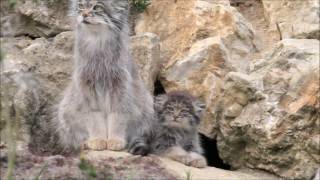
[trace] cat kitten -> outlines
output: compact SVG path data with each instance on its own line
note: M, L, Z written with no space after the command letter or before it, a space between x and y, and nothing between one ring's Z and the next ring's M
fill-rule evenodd
M152 153L178 161L186 165L192 166L200 168L207 165L205 158L201 155L203 151L200 145L197 129L205 107L205 105L187 93L185 92L172 92L166 95L160 95L155 98L155 110L157 114L158 122L154 129L154 136L151 141L151 149Z
M72 2L74 11L76 9L78 13L75 35L75 47L74 51L75 65L71 83L64 93L64 97L60 104L58 114L58 132L60 135L61 143L67 148L76 150L82 147L94 150L102 150L106 149L119 151L128 147L130 152L136 154L146 154L146 147L145 143L141 137L148 133L151 128L154 114L152 97L139 77L134 63L129 54L129 36L127 20L128 16L128 0L80 0Z

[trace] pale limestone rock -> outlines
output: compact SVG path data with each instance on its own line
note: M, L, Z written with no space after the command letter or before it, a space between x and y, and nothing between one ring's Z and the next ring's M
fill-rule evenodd
M192 46L187 56L183 59L177 61L164 71L161 75L162 82L167 91L178 90L187 90L196 96L200 96L203 101L207 104L207 112L201 124L200 129L201 132L209 136L214 136L212 131L216 126L216 122L213 122L214 118L215 105L223 84L222 80L226 73L234 69L233 65L230 61L226 48L219 37L213 37L215 38L210 38L199 41Z
M142 79L145 83L150 92L154 92L154 84L158 75L160 71L161 66L160 55L160 47L159 38L154 34L150 33L146 33L144 34L131 37L131 53L138 67L139 73Z
M229 73L220 101L220 111L216 111L219 129L218 138L218 147L221 158L235 168L245 167L261 169L274 173L284 178L293 179L311 179L314 175L320 163L319 148L319 138L320 120L318 115L319 111L319 56L319 40L298 39L287 39L278 43L273 52L266 56L265 65L257 68L248 75L234 72ZM239 115L234 117L235 112L230 116L230 108L233 109L238 96L237 94L241 94L249 99Z
M200 168L196 168L184 165L184 164L165 158L160 157L153 155L146 157L142 158L138 157L122 152L101 151L103 152L89 152L86 154L86 158L92 161L95 161L103 159L114 158L121 158L128 159L136 158L136 162L145 162L152 161L155 163L154 167L165 170L165 172L172 175L177 179L188 179L187 177L194 179L208 179L223 180L228 179L241 180L246 179L259 180L262 178L266 180L277 180L278 178L269 175L265 175L250 173L236 171L232 171L224 170L212 167ZM141 176L139 176L139 171L135 174L134 178L141 179ZM156 175L154 179L157 179Z
M254 33L251 24L247 22L237 10L227 5L222 5L213 1L195 0L179 1L153 1L146 11L137 22L137 25L135 29L137 34L140 34L144 32L151 32L157 34L160 38L162 59L166 68L168 68L177 61L184 58L189 52L191 46L198 41L212 37L216 37L220 38L223 44L227 47L230 60L235 64L237 69L244 71L247 67L246 58L248 54L254 52L256 49L254 42Z
M319 0L262 0L265 12L265 15L269 22L271 30L277 31L277 23L283 38L297 38L320 39L319 18L320 11Z

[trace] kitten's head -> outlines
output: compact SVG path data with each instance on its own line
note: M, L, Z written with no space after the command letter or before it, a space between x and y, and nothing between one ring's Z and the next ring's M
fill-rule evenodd
M168 127L179 128L189 130L195 128L200 122L203 113L205 108L205 104L190 95L186 92L179 92L175 91L177 92L172 92L165 95L160 95L155 98L155 110L157 111L160 123Z
M83 26L91 26L113 29L111 30L121 31L123 27L126 23L128 14L128 0L72 0L72 11L77 12L77 21L78 25Z

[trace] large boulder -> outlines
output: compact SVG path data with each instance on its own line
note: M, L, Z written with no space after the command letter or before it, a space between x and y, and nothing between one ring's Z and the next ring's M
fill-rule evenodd
M216 98L221 90L222 80L228 71L238 71L245 72L248 68L248 55L256 51L255 38L254 32L250 23L249 24L238 11L227 3L221 3L224 1L209 1L199 0L181 1L153 1L144 14L137 20L136 33L151 32L159 35L161 46L161 57L163 68L159 78L166 91L177 90L188 90L194 95L201 98L208 106L206 114L201 124L200 132L210 137L216 137L216 124L214 116L216 105Z
M265 58L264 62L261 62L252 66L252 72L248 75L237 72L230 72L226 77L224 88L217 113L217 118L219 130L218 137L218 143L219 153L222 159L235 168L244 167L262 169L276 174L287 179L311 179L319 166L320 160L319 150L320 145L319 140L320 135L319 100L319 40L298 39L287 39L278 43L273 52Z
M320 39L319 18L320 10L319 1L317 0L262 0L265 12L265 16L269 22L271 30L280 32L283 38L295 38Z
M212 37L214 38L209 38L199 41L192 46L188 55L184 58L178 61L169 68L163 71L161 75L161 80L167 91L178 90L187 90L202 99L207 105L206 115L204 117L200 126L200 132L210 137L215 137L217 125L215 121L216 102L217 102L223 86L223 78L229 71L236 70L232 63L227 49L219 37Z
M185 57L188 53L192 45L198 41L215 36L220 37L225 45L229 49L230 60L237 64L238 69L243 70L246 68L245 59L248 54L255 51L256 49L254 42L254 33L251 24L247 22L239 12L234 8L224 4L220 4L214 1L197 0L181 1L182 0L174 1L153 1L137 22L135 30L138 35L144 32L151 32L156 34L159 36L161 44L161 53L163 62L166 68L168 68L179 60Z

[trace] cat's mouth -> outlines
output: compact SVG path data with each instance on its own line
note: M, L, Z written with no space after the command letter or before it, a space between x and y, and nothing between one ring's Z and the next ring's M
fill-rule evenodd
M84 19L82 22L82 23L86 24L90 24L90 22Z

